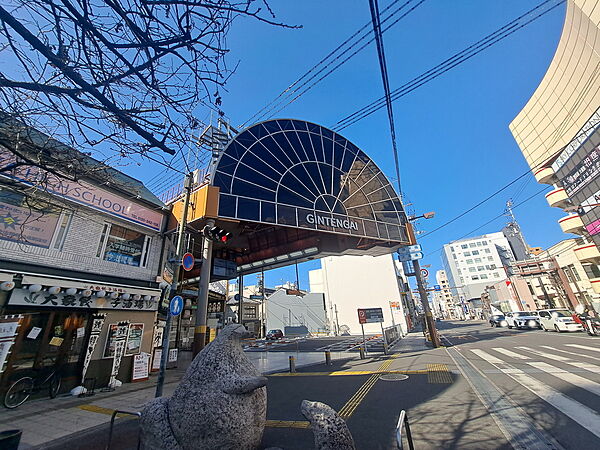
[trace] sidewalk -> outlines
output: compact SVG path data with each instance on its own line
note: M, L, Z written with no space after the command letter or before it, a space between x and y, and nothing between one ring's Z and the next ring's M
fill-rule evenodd
M301 401L305 399L326 402L346 419L358 449L382 449L395 448L395 428L398 415L402 409L407 411L416 448L423 449L451 448L480 449L491 443L493 448L509 448L504 437L467 383L461 376L444 348L434 349L429 346L421 333L410 333L390 348L390 355L370 354L362 361L356 353L335 353L332 366L325 365L323 352L300 353L292 352L250 352L246 353L265 373L269 372L267 419L262 448L279 447L288 450L314 448L313 435L300 411ZM89 450L104 449L107 443L110 414L116 409L135 411L141 409L144 403L154 397L155 376L148 382L124 385L116 391L81 399L71 397L29 402L16 410L5 410L0 413L0 430L19 428L23 430L21 449L39 448L50 449ZM136 420L119 419L116 426L114 450L135 448L138 430ZM184 371L182 367L168 371L164 394L171 395ZM297 356L297 373L288 373L288 355Z
M22 435L20 449L28 449L55 441L86 430L90 430L109 423L113 410L140 411L145 403L154 398L157 378L154 373L147 382L125 383L114 392L102 392L98 388L94 396L80 398L64 394L52 400L47 398L31 399L21 406L13 410L0 407L0 431L11 429L22 429ZM298 353L292 351L288 352L245 352L260 372L266 374L289 370L289 355L296 356L296 368L324 361L324 352L314 352ZM164 391L165 396L171 395L191 361L191 353L181 351L178 368L167 370ZM355 355L332 353L332 359L351 358Z

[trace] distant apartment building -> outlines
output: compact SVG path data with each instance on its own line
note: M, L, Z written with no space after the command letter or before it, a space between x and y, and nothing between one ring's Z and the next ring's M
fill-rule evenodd
M537 182L553 186L545 196L550 206L563 209L567 214L558 220L558 224L563 231L581 236L572 250L586 273L597 274L600 260L600 81L597 71L600 60L600 2L587 0L568 0L564 25L555 55L544 77L530 99L509 126ZM590 281L595 293L600 293L600 276Z
M437 291L434 291L434 313L440 317L449 318L456 318L454 295L453 297L452 292L445 270L438 270L436 273L436 281L441 290Z
M478 302L487 285L493 284L501 280L507 279L510 274L512 264L515 260L509 241L501 231L476 237L454 241L444 245L442 254L442 258L451 290L461 303L472 301Z

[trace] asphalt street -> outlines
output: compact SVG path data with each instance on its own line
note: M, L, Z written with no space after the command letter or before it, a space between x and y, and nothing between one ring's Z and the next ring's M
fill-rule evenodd
M401 410L407 411L416 449L547 449L600 449L600 338L589 337L583 333L562 333L491 328L484 322L437 321L445 347L434 349L427 345L421 333L412 333L397 343L389 355L373 352L363 361L349 349L347 359L336 359L330 367L322 363L298 368L297 373L282 372L267 376L267 426L264 433L262 448L276 447L289 450L314 448L313 434L300 410L300 403L305 399L323 402L335 409L346 421L359 450L396 449L395 434L397 420ZM101 449L106 445L107 427L103 425L55 442L45 448ZM306 339L280 345L293 355L296 351L321 352L325 348L350 348L355 337ZM113 449L135 449L137 434L137 420L118 421Z
M492 328L486 325L463 322L442 322L441 327L444 344L452 347L446 349L468 376L471 372L472 383L484 401L495 388L517 408L507 407L509 416L515 411L524 413L530 420L534 428L554 439L566 449L600 448L600 338L589 336L582 332L567 333L545 332L541 330L519 330L504 328Z

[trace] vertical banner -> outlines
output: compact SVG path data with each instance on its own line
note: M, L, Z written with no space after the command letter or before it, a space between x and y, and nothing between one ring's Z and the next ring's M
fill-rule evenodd
M17 335L17 331L22 315L8 315L6 316L0 316L0 374L3 372L5 363L10 352L10 350L15 341Z
M115 386L116 378L118 374L122 359L125 350L129 327L129 321L124 321L117 324L116 334L114 336L114 351L113 362L110 379L108 385L109 389Z
M100 336L103 326L105 320L106 314L94 314L92 317L92 324L89 341L87 346L86 351L81 378L81 384L83 385L89 364L94 350L96 346Z

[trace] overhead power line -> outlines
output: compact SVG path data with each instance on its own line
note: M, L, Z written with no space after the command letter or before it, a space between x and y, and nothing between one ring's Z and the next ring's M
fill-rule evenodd
M482 228L492 223L505 215L504 211L490 220L489 220L483 224L472 230L462 236L458 238L452 241L457 241L467 237L472 236L476 232ZM512 206L516 208L520 206L534 198L545 191L546 188L543 188L532 195L528 197L522 201ZM443 246L436 250L429 253L425 255L425 257L429 256L443 250Z
M566 0L546 0L535 7L471 45L406 83L392 92L392 100L395 101L468 60L533 22L561 5ZM387 100L384 96L338 121L331 129L338 132L369 116L385 106Z
M398 194L402 199L402 191L400 177L399 161L396 138L395 127L388 75L381 26L380 15L377 0L369 0L370 9L372 20L374 36L376 44L377 51L386 102L388 117L394 157L398 189Z
M373 37L345 58L339 61L343 56L347 54L359 44L370 36L371 22L368 22L312 67L283 91L273 100L247 120L239 127L242 128L252 121L256 122L273 116L292 103L309 90L374 41ZM399 7L390 13L381 21L382 25L388 22L404 9L413 4L406 12L382 29L382 33L387 31L426 0L407 0ZM393 8L400 0L394 0L389 6L382 10L382 15ZM330 69L329 68L338 61L337 65ZM326 72L316 80L314 79L324 72ZM349 43L356 38L355 42Z

